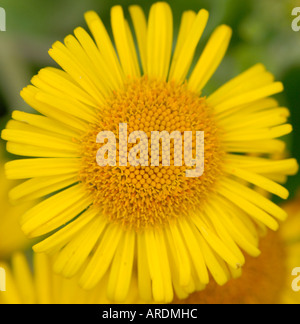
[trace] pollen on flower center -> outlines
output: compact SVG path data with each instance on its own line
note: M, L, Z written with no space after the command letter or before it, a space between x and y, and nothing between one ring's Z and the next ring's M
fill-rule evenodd
M152 80L145 77L128 81L123 88L116 92L107 100L107 104L99 109L98 122L92 125L82 140L82 165L79 177L93 195L94 203L109 220L137 230L156 225L168 223L179 217L188 216L191 212L199 209L209 193L214 189L214 185L221 172L221 164L223 153L220 143L219 131L215 123L213 114L204 99L187 90L186 85L176 85L175 83ZM151 147L151 131L166 131L170 134L174 131L179 131L184 141L184 132L189 131L193 133L192 156L196 155L196 142L194 132L199 131L204 131L204 174L200 177L186 177L186 170L193 168L185 164L182 150L182 167L173 162L178 158L178 153L175 149L177 139L170 139L170 166L165 166L162 162L162 148L155 152L149 150L146 157L143 149L136 153L140 163L137 167L130 165L126 160L127 156L119 154L119 126L122 122L127 124L127 136L134 131L144 131L149 138L148 147ZM116 138L116 166L99 166L96 161L96 154L102 144L96 142L97 134L102 131L110 131L114 133ZM159 166L152 166L150 162L154 154L158 155ZM128 144L128 152L132 147L137 144ZM149 161L149 165L143 166L145 161Z

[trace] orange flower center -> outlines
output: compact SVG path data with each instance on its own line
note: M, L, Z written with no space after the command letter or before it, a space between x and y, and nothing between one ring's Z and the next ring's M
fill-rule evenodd
M128 81L121 90L114 92L105 106L99 108L99 116L97 124L90 125L90 129L82 139L82 165L80 173L80 178L93 195L95 204L110 221L120 223L135 230L167 223L201 208L202 203L215 187L216 179L220 178L223 153L220 143L220 135L212 112L205 99L187 90L187 86L153 80L144 77ZM191 157L195 162L197 158L197 132L204 132L204 173L200 176L187 176L186 170L196 170L197 165L187 164L184 149L186 141L186 131L191 135ZM108 140L101 143L96 141L98 133L111 131L115 136L115 151L116 165L100 166L96 160L97 152L107 144ZM119 131L121 124L126 124L127 138L135 131L142 131L147 138L147 142L142 145L140 137L134 144L127 141L127 149L125 153L121 145L124 141ZM129 152L138 146L135 157L139 164L134 166L128 162ZM164 152L161 145L169 139L169 165L166 165ZM180 137L165 136L166 132L170 134L176 134ZM154 147L154 138L158 141L159 145ZM103 158L108 158L109 152ZM182 166L177 162L182 160ZM155 131L156 137L151 133ZM155 160L157 164L151 164Z

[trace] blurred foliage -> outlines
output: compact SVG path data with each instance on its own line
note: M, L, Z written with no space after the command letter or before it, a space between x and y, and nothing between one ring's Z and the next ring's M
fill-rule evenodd
M207 8L210 13L210 19L203 38L197 50L196 59L212 30L218 25L224 23L230 25L233 29L233 37L226 57L223 62L206 88L207 94L226 81L258 62L265 64L267 68L275 74L276 79L284 81L286 91L277 97L283 105L287 105L291 110L291 121L294 127L294 134L286 139L291 153L300 161L300 151L297 144L300 139L300 110L298 106L300 102L300 32L294 32L291 27L292 19L291 13L293 8L300 5L300 0L174 0L169 2L172 7L174 20L174 34L176 38L182 12L189 9L197 11L201 8ZM2 128L8 117L9 112L16 108L31 111L29 107L23 102L19 95L20 90L30 82L30 78L41 68L48 65L56 65L47 54L48 50L56 40L62 41L66 35L71 33L78 26L86 27L83 17L83 13L88 10L94 10L98 12L108 28L110 21L110 7L120 3L128 16L127 7L132 4L140 4L148 14L151 4L156 1L148 0L41 0L1 0L0 6L6 10L7 20L7 32L0 32L0 116L3 120L0 124ZM300 175L289 179L288 186L293 195L300 182Z

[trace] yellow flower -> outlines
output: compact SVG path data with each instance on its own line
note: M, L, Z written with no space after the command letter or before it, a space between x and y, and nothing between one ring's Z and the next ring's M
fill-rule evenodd
M208 284L210 275L222 286L230 277L239 275L245 260L242 250L253 256L259 256L259 232L267 227L277 231L279 222L286 218L286 213L275 204L252 189L253 184L284 199L288 197L288 191L279 183L298 170L298 165L294 159L271 160L270 154L283 152L285 145L278 138L291 132L292 128L287 122L289 110L279 106L276 100L269 97L283 90L283 86L259 63L230 81L208 96L203 95L203 89L221 62L230 41L231 29L224 25L219 26L212 34L194 68L190 70L194 54L208 19L208 12L204 10L183 13L176 45L172 54L173 38L172 13L168 3L158 2L152 6L147 20L140 6L129 7L137 42L137 51L133 36L120 6L113 7L110 13L114 44L96 12L86 12L85 17L94 41L83 28L75 28L74 35L66 36L64 43L56 42L48 53L64 69L44 68L20 94L40 115L15 111L1 137L8 141L7 150L17 155L35 157L9 162L6 166L7 177L17 179L29 179L9 193L12 199L43 197L55 193L24 214L21 225L23 230L30 238L50 233L46 239L34 246L35 252L58 253L53 265L55 272L70 278L80 271L79 283L85 289L92 289L104 276L108 276L106 291L110 300L121 302L126 299L132 278L137 277L140 298L145 301L170 302L175 294L182 299L193 291L202 289ZM164 163L165 157L159 148L149 154L150 140L145 143L141 138L134 156L134 141L128 140L129 155L123 137L138 130L149 137L155 131L180 134L204 132L204 172L202 176L189 177L186 171L197 171L191 163L175 164L182 155L178 154L177 147L182 141L173 141L170 146L170 166ZM96 158L107 142L98 137L104 132L115 135L115 164L101 166ZM192 141L192 158L198 160L197 145ZM133 156L139 162L135 166L128 164L129 156ZM104 160L111 162L113 155L106 151ZM156 165L145 163L156 158L160 162ZM118 127L126 123L127 131ZM250 157L247 153L256 153L257 157Z
M293 274L294 269L300 268L300 195L295 199L285 204L283 207L289 215L288 219L282 226L278 232L270 232L260 242L261 255L257 258L247 258L241 277L230 281L222 287L218 286L213 282L209 283L205 291L193 293L186 300L174 300L173 303L188 304L300 304L300 291L294 289L292 285L298 286L300 271L297 271Z
M29 261L23 253L15 252L11 259L11 265L4 262L0 262L0 266L5 272L6 290L0 293L0 304L106 304L110 302L106 297L106 292L103 288L104 282L108 278L104 278L94 289L88 291L81 288L78 284L78 277L68 279L56 274L52 271L52 259L43 253L33 254L33 262ZM127 298L126 303L134 303L137 299L137 283L133 281L131 287L129 296Z

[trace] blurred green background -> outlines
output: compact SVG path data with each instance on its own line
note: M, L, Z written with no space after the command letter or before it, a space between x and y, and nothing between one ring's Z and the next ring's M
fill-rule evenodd
M206 88L207 94L226 81L258 62L262 63L285 85L285 92L276 97L280 100L281 105L289 107L291 111L291 122L294 128L294 133L286 138L290 155L296 157L300 162L300 150L298 146L300 139L300 97L300 32L294 32L290 26L294 18L291 14L293 7L300 7L300 0L174 0L169 2L173 10L174 28L174 36L176 37L182 11L190 9L197 11L202 8L208 9L210 13L210 19L203 38L197 52L196 58L198 57L205 41L216 26L223 23L230 25L233 29L233 35L228 52L223 62ZM32 76L42 67L56 65L47 54L48 50L56 40L62 40L78 26L86 27L83 17L84 12L91 9L98 12L108 28L110 20L110 7L116 4L121 4L128 15L127 6L133 4L140 4L147 13L151 5L156 1L140 0L29 0L1 0L0 5L6 12L6 32L0 32L0 126L2 130L13 109L32 111L19 96L20 90L29 83ZM293 196L300 181L300 174L289 179L287 186Z

